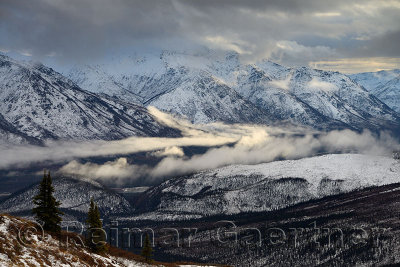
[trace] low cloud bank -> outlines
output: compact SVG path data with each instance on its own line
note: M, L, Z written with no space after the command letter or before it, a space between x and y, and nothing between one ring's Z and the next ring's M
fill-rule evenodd
M173 147L168 147L162 150L156 151L152 153L153 156L160 157L171 156L182 157L184 156L184 152L182 148L175 146L171 146Z
M114 161L110 161L103 164L99 164L87 162L88 163L83 164L75 160L72 161L60 168L59 172L69 174L100 179L114 178L118 178L123 179L132 177L133 173L137 177L145 174L149 171L146 166L142 166L132 165L128 164L128 159L121 157Z
M314 90L321 91L329 92L336 91L338 90L337 86L332 83L326 82L314 77L308 84L308 87Z
M55 141L49 142L43 147L31 145L23 145L8 147L0 147L1 152L0 161L0 169L4 169L12 167L22 167L34 163L47 161L56 162L62 162L79 158L85 158L99 156L127 155L139 152L154 151L169 149L173 147L194 146L198 146L213 147L233 143L238 141L242 135L246 135L254 127L245 125L236 127L217 123L201 126L195 126L184 120L175 118L170 115L161 112L154 108L148 109L161 123L180 130L184 136L179 138L143 137L130 137L125 139L113 141L107 141L101 140L78 142L59 142ZM163 151L169 153L172 151Z
M333 131L318 137L307 135L303 137L270 137L262 140L258 135L243 137L235 146L231 147L226 146L219 148L212 148L202 155L198 155L188 159L167 157L160 162L149 174L153 177L159 177L165 175L178 175L210 169L232 164L254 164L273 161L278 158L293 159L315 155L321 151L328 153L338 153L342 152L383 155L390 155L393 147L398 146L394 140L389 136L384 134L378 139L372 136L371 132L365 132L360 134L347 130L342 131Z
M315 155L321 151L328 153L338 153L343 152L382 155L390 155L393 148L399 146L390 136L383 134L377 139L369 132L365 132L360 134L347 130L343 131L333 131L316 137L312 135L306 135L302 137L272 137L257 131L252 135L244 136L233 146L224 146L217 148L210 148L206 153L190 157L177 157L176 154L164 157L155 167L151 167L126 163L126 159L122 158L101 165L88 163L82 164L75 161L64 166L61 171L72 174L106 179L109 178L134 179L145 176L148 179L152 180L175 175L182 175L232 164L254 164L273 161L278 158L295 159ZM124 163L121 169L120 161ZM108 172L103 172L104 167Z
M132 137L116 141L98 141L74 143L70 142L53 142L44 147L30 146L19 146L3 150L0 159L0 169L18 166L25 166L33 163L46 161L57 162L69 162L61 168L60 172L100 179L135 179L141 177L147 177L151 179L174 175L180 175L223 166L231 164L254 164L272 161L278 158L293 159L315 155L321 152L330 153L355 153L385 155L390 155L394 149L398 148L399 144L386 133L381 133L379 137L375 137L368 131L357 133L349 130L335 131L324 133L316 133L272 127L253 125L215 123L200 125L195 125L185 120L177 118L159 111L153 107L148 110L163 124L182 130L183 137L178 138ZM129 164L128 159L123 156L137 152L149 152L154 156L163 158L156 166L150 167L145 165ZM94 156L116 156L115 160L103 164L89 163L80 163L78 158L85 158ZM196 146L211 147L204 154L187 157L181 148L185 146Z

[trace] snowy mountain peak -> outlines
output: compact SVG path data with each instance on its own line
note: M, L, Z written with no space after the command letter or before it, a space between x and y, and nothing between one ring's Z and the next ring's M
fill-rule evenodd
M80 140L91 139L116 139L136 135L157 135L172 134L176 136L176 132L161 125L148 113L146 108L136 104L131 104L106 96L102 97L82 89L77 85L56 71L41 64L29 62L19 62L5 56L0 56L0 113L4 122L3 126L7 124L13 125L14 130L6 129L1 130L16 134L20 136L24 135L26 140L30 138L38 140L55 139L76 139ZM5 139L6 132L0 139Z
M350 76L353 80L360 84L372 94L389 106L391 108L397 112L400 112L400 69L394 69L396 70L385 71L371 72L355 74Z
M145 62L130 68L126 68L119 74L114 71L112 75L106 70L113 67L108 66L100 72L86 74L91 86L87 82L83 83L73 75L69 74L70 78L85 88L94 92L107 93L101 82L111 76L114 83L121 86L111 94L129 100L132 93L142 99L141 103L154 106L162 110L183 115L195 123L201 123L215 121L255 123L289 122L293 124L321 129L351 128L360 130L366 128L377 131L384 128L389 129L398 128L400 121L398 115L351 79L341 73L317 70L308 67L288 68L267 60L262 60L253 64L245 64L240 61L239 54L235 52L221 53L211 50L206 50L193 53L187 52L163 51L160 56L145 54ZM253 110L254 115L250 116L249 110ZM225 89L220 92L222 84ZM215 81L204 83L211 79ZM238 114L249 114L244 116Z

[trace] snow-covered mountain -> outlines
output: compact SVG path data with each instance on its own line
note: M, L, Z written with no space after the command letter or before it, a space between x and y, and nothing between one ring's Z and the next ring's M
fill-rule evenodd
M40 140L37 139L29 136L24 133L21 132L15 127L10 123L0 114L0 144L2 145L17 144L30 144L34 143L39 144Z
M383 85L376 88L375 93L376 96L394 110L400 113L400 74L395 78L394 78Z
M376 130L384 128L398 128L400 116L347 76L340 73L315 70L306 67L298 68L288 68L266 60L253 64L245 64L240 61L238 53L230 52L223 55L214 51L206 50L197 53L172 52L166 51L160 54L146 54L111 60L104 65L88 66L76 66L66 75L85 89L98 93L107 94L130 100L132 94L136 96L134 101L141 101L145 105L152 105L163 110L183 115L196 123L202 123L219 120L230 122L249 122L256 123L287 122L298 125L303 125L321 129L344 128L360 129L365 128ZM119 85L107 87L102 86L110 83Z
M158 219L195 218L212 215L233 214L244 212L256 212L274 210L312 199L354 190L368 186L381 185L400 182L400 162L392 158L387 157L352 154L332 154L322 156L293 160L289 160L253 165L234 165L169 180L147 191L135 207L145 213L135 217L135 219Z
M70 71L69 76L78 84L83 88L90 91L102 94L113 96L123 96L123 100L124 99L132 103L139 103L143 100L141 97L124 88L124 85L118 81L111 75L102 70L100 66L96 65L92 66L85 66L84 71L83 69L75 68Z
M149 54L125 59L112 61L105 65L86 66L76 66L66 75L83 88L93 92L115 96L128 101L141 101L142 104L154 106L164 111L182 115L197 123L204 123L216 121L256 123L270 123L269 114L262 109L255 106L249 101L245 99L236 91L210 72L207 64L211 63L211 58L206 58L169 52L165 52L160 55Z
M100 184L92 180L86 180L67 177L61 177L53 180L53 185L55 189L54 195L57 200L61 202L61 210L65 213L67 218L86 218L90 203L90 199L93 198L98 205L101 214L104 218L110 216L117 214L131 214L134 210L127 200L118 194L106 188ZM4 213L27 216L31 216L31 211L33 207L32 199L37 193L38 187L37 183L23 190L16 192L11 195L0 204L0 213Z
M376 129L398 125L399 116L384 104L346 76L340 73L316 70L305 67L283 70L282 66L266 61L258 65L249 68L241 83L237 86L237 90L255 104L265 108L277 118L289 120L296 124L305 125L318 128L338 128L342 127L360 129L365 128Z
M20 142L51 139L115 139L135 135L154 136L177 135L176 131L159 124L151 114L142 106L117 100L107 96L102 97L90 92L81 89L74 83L52 69L39 64L16 61L0 54L0 129L1 139L6 141L10 139Z
M351 78L363 86L373 94L379 99L386 104L395 111L400 113L400 72L399 68L394 70L388 71L370 72L351 75Z
M369 91L373 93L376 93L375 89L386 84L386 83L400 75L400 69L396 69L392 70L384 70L376 72L369 72L359 73L350 75L348 76L364 87Z
M187 80L169 92L158 96L147 103L165 111L178 114L189 118L196 123L205 123L219 121L230 123L252 123L271 124L273 120L268 112L254 105L249 101L245 99L237 92L208 73L201 71L193 76L193 80Z

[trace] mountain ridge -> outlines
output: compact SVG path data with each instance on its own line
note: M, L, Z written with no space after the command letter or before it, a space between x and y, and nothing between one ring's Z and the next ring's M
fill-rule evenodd
M400 114L400 69L395 69L390 71L383 71L362 73L351 75L349 76L363 86L370 92L383 102L387 104L391 108Z
M95 200L98 205L100 211L103 216L108 218L114 214L130 214L135 210L126 199L110 189L91 179L86 179L74 177L62 176L57 176L53 181L53 185L55 189L54 195L57 200L61 202L60 209L65 213L64 217L71 219L81 219L85 220L89 206L91 197ZM38 184L35 184L13 193L2 201L0 205L0 212L21 216L32 217L31 211L33 207L32 198L37 194Z
M101 139L110 140L133 136L180 136L179 131L163 126L142 106L121 101L108 96L100 96L82 89L59 73L43 65L26 62L19 62L0 54L0 110L2 117L17 130L30 138L43 141L51 139L56 140L86 140ZM3 129L3 131L10 132L14 129ZM4 128L5 123L1 123Z
M259 212L280 209L297 203L371 186L400 182L400 163L393 158L377 156L356 154L330 154L295 160L287 160L251 165L232 165L216 169L203 171L195 174L174 178L167 181L146 191L135 205L140 213L136 217L135 221L141 219L160 220L164 214L164 220L175 218L185 219L206 217L221 214L227 215L245 212Z
M210 50L197 53L164 51L160 55L150 54L125 58L122 64L120 59L106 64L96 66L117 81L127 90L142 97L142 104L154 106L162 110L185 116L194 123L205 123L219 120L227 122L246 123L265 123L282 122L324 130L348 128L358 130L367 128L376 132L383 128L399 130L400 118L398 114L344 74L313 69L306 67L290 68L265 60L250 64L240 63L239 53L231 52L222 55ZM233 102L246 100L251 104L253 110L262 111L267 117L261 114L253 117L246 115L246 109L249 110L248 103L243 111ZM95 77L94 73L83 66L80 74L88 79L92 78L92 87L87 89L96 92L94 85L97 80L102 80L102 76ZM214 94L223 86L230 99L220 111L214 107L225 98ZM65 76L79 83L72 71ZM205 90L199 88L204 87L203 80L211 80ZM203 113L206 108L215 111L209 114ZM101 88L100 93L109 93ZM124 94L116 96L124 99ZM230 114L230 119L226 118L225 114ZM112 90L109 94L114 95Z

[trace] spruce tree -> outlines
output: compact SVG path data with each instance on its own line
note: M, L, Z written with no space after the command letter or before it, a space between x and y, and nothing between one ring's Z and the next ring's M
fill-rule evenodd
M107 251L106 242L106 237L105 232L102 227L102 223L99 210L97 205L94 202L92 198L90 204L90 205L88 213L88 217L86 221L88 228L87 244L92 251L98 253L102 253Z
M146 234L143 246L141 253L141 255L145 260L148 264L149 263L153 260L151 259L153 255L151 254L153 253L150 241L149 235L147 234Z
M45 171L43 178L39 186L39 191L37 195L33 198L33 202L35 206L32 211L36 218L38 222L42 224L44 230L56 233L61 233L61 226L60 226L62 219L60 215L64 214L58 209L61 203L55 199L53 195L54 191L54 187L52 185L52 179L50 175L50 171L47 175Z

